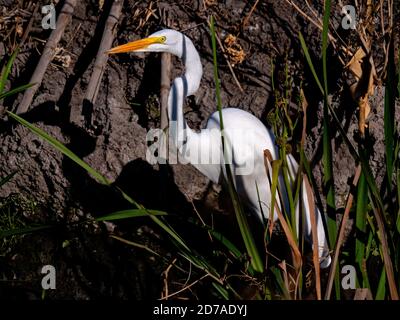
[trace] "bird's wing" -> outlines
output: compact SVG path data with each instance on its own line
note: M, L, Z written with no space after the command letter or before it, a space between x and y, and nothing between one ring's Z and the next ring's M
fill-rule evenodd
M199 133L189 134L183 153L183 157L191 164L203 174L215 183L219 183L221 175L221 138L219 130L203 130Z

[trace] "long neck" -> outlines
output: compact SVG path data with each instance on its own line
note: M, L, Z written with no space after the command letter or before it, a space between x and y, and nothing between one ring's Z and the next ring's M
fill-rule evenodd
M168 102L169 128L169 133L172 140L180 152L181 149L187 141L188 137L195 134L188 126L184 118L183 109L184 102L186 97L195 93L199 87L202 75L202 67L200 58L191 40L183 35L181 52L176 55L183 60L185 67L185 74L179 77L174 80L169 93Z

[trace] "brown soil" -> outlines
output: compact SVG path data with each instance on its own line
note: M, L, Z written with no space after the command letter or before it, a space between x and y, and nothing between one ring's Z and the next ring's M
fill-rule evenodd
M145 219L110 224L70 225L91 216L98 216L129 207L117 192L100 184L69 160L26 129L9 120L3 120L0 125L0 177L16 171L14 178L0 189L2 200L16 193L28 203L35 202L35 210L25 213L26 223L60 223L59 228L23 237L0 257L0 277L8 281L0 282L0 297L20 297L38 299L42 296L40 270L43 265L54 264L57 270L57 289L47 294L52 299L93 299L103 297L132 298L158 298L162 290L161 272L169 265L139 249L125 245L109 237L107 228L130 239L156 248L169 259L173 259L168 246L160 245L160 231ZM148 208L165 210L174 214L189 216L194 214L192 203L202 212L222 213L217 198L220 191L190 165L172 165L163 172L146 162L146 131L159 127L160 60L158 55L120 55L111 58L104 75L97 100L91 113L93 125L77 125L68 121L70 112L78 112L84 108L83 100L110 3L106 1L102 11L98 6L99 0L78 1L72 20L60 43L62 56L70 56L71 62L67 67L56 61L51 64L28 113L23 116L65 144L92 166ZM204 126L210 114L216 110L210 33L207 24L207 17L213 13L221 39L230 34L236 35L246 54L245 60L234 68L244 92L240 92L222 55L219 59L223 105L239 107L254 114L265 122L273 104L271 84L271 62L274 58L276 80L280 82L286 62L294 81L293 90L298 92L299 82L303 80L309 102L307 154L313 157L316 182L321 187L321 107L312 78L305 69L297 34L303 32L314 58L319 57L320 43L319 32L282 1L260 1L245 27L242 20L249 14L253 1L228 1L203 7L203 1L191 0L180 1L162 0L153 3L154 12L142 28L137 28L139 20L133 18L134 11L149 8L149 1L126 0L115 44L145 36L163 27L169 27L182 30L192 39L202 58L204 74L200 89L186 104L186 117L190 126L198 129ZM27 83L49 33L40 29L39 13L29 38L18 57L10 79L12 86ZM369 132L376 142L372 151L371 162L378 182L382 181L384 160L382 93L373 101ZM337 133L334 143L335 171L335 185L339 194L347 195L355 164ZM354 105L343 105L343 93L333 97L350 137L357 129L357 115ZM337 91L339 74L335 58L330 56L332 91ZM17 6L24 8L24 1L0 1L0 9L9 12ZM10 39L3 40L4 32L0 29L0 57L10 49ZM21 100L20 96L3 101L6 107L11 108ZM186 293L189 297L202 296L202 290L196 293ZM338 206L344 206L344 199L338 198ZM333 16L338 17L341 11L335 10Z

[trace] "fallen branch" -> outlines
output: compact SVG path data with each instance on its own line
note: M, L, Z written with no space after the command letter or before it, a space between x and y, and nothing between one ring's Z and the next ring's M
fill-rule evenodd
M331 267L329 273L327 287L325 295L325 300L329 300L331 295L332 288L335 276L335 272L337 267L339 252L342 245L345 233L345 229L349 216L350 211L353 203L354 196L352 192L351 192L348 197L346 206L345 211L342 218L341 225L337 239L335 250ZM357 186L362 170L361 165L358 165L352 184L354 188Z
M110 49L111 49L115 34L116 30L116 25L118 24L122 9L123 4L123 0L114 0L113 4L110 10L109 16L108 16L103 34L94 65L90 80L89 81L85 96L85 99L92 104L95 103L101 82L102 77L108 60L108 55L104 53Z
M54 57L56 50L58 44L63 34L66 27L69 23L77 1L75 0L65 0L64 4L61 10L61 12L57 20L56 29L52 31L48 40L46 44L43 52L38 64L29 82L34 84L33 86L25 91L23 98L17 109L17 114L19 114L27 112L32 102L33 98L43 79L45 73L49 64Z
M161 89L160 88L161 104L161 129L164 130L168 127L168 98L170 87L171 60L171 55L168 53L162 53L161 58L161 81L160 85Z
M164 133L166 138L163 141L166 143L162 143L160 153L163 158L164 154L166 159L168 158L168 130L167 132L168 124L168 99L170 87L171 61L171 55L168 53L162 53L161 58L161 73L160 94L161 106L160 110L161 120L161 129Z
M160 195L160 202L164 204L168 203L167 195L168 193L166 189L168 178L168 167L164 164L160 164L168 162L169 150L169 138L168 129L169 125L168 108L168 101L170 86L171 62L171 55L168 53L161 53L161 72L160 95L160 115L161 117L160 124L163 134L160 140L159 156L163 161L159 164L160 176L160 183L161 187L159 197Z

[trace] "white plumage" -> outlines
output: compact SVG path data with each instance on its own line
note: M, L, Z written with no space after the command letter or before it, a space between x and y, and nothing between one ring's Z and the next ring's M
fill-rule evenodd
M168 99L169 133L174 144L182 157L215 183L220 183L222 175L226 175L221 140L219 112L215 112L210 117L204 130L196 132L189 128L184 118L183 109L184 100L187 96L195 94L200 84L202 73L202 67L200 57L191 40L181 33L174 30L166 29L157 32L145 39L136 41L111 49L109 53L115 53L132 51L141 52L168 52L182 59L185 65L185 73L173 81ZM226 145L226 151L231 155L233 176L236 189L242 200L262 222L263 214L268 217L270 212L271 192L264 161L264 150L268 149L274 159L278 159L278 152L274 140L274 135L265 127L261 121L251 114L240 109L234 108L224 108L222 112ZM315 207L318 235L319 254L321 267L329 267L331 260L328 248L327 240L320 211ZM311 233L310 210L304 182L300 194L301 203L296 204L296 215L299 216L299 205L304 206L305 218L304 230L308 239L311 240ZM298 169L298 165L292 155L288 155L287 160L291 176L294 180ZM280 188L284 190L283 180L280 176ZM287 209L289 207L288 203L284 203ZM277 219L276 212L273 219ZM280 208L282 203L278 203Z

